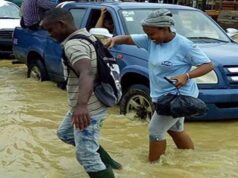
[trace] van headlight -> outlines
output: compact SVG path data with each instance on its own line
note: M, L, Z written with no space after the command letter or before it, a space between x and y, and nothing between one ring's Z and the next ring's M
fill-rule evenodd
M217 84L218 82L218 78L215 72L215 71L212 70L212 71L200 77L196 78L193 79L198 83L196 84Z

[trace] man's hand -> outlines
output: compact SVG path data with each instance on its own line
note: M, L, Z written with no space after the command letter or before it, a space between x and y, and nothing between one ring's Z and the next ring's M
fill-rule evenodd
M104 18L106 15L107 10L104 6L102 9L101 7L101 11L100 16Z
M75 110L72 117L72 122L75 126L78 129L82 130L87 127L89 126L90 122L90 118L89 113L87 107L87 105L78 105Z
M108 39L107 38L105 45L105 47L110 49L115 45L115 41L113 37Z

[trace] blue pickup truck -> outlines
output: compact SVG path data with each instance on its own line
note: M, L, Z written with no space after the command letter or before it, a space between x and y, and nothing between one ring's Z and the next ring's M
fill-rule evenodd
M115 28L112 35L122 35L137 34L144 33L139 22L144 18L152 11L161 8L166 8L171 11L176 22L175 26L177 33L185 36L200 46L200 47L209 57L214 63L216 69L205 76L196 79L199 85L200 93L199 97L206 102L209 108L208 114L198 117L194 117L189 119L198 120L210 120L233 119L238 118L238 44L229 38L223 29L218 25L209 17L200 10L189 7L175 5L152 3L132 3L120 2L104 3L90 2L86 3L74 2L66 2L59 5L60 8L64 8L70 11L74 17L75 22L78 27L90 29L94 28L99 17L101 8L106 7L112 18ZM138 117L144 119L150 119L154 109L149 94L149 86L147 62L148 52L135 46L119 45L110 50L115 57L120 65L121 75L121 81L123 92L123 96L120 103L120 110L122 114L133 113ZM28 76L35 76L41 80L51 80L58 83L64 81L61 59L61 50L60 45L51 38L46 31L41 30L35 31L20 28L16 28L13 37L13 51L16 58L27 65L28 69Z

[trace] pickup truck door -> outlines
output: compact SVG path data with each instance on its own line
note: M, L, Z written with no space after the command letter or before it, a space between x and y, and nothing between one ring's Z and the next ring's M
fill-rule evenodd
M47 43L43 54L46 56L43 56L45 63L46 68L47 66L47 71L50 77L50 81L51 80L58 82L64 81L64 76L62 75L63 73L63 68L61 58L62 52L60 44L58 43L54 40L48 35L46 36L47 40L46 41Z

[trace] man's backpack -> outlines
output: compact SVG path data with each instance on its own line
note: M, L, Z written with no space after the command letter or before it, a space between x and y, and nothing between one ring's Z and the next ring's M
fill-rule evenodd
M94 92L99 101L107 107L110 107L117 104L119 102L122 95L120 81L120 70L115 58L113 58L113 57L107 48L102 44L100 40L93 41L88 37L84 35L79 34L71 37L69 40L76 39L82 39L86 40L91 43L94 47L96 51L97 57L97 73L94 84ZM72 66L69 61L65 55L64 50L63 53L63 60L65 65L68 69L68 71L72 71L77 75L75 76L79 76Z

